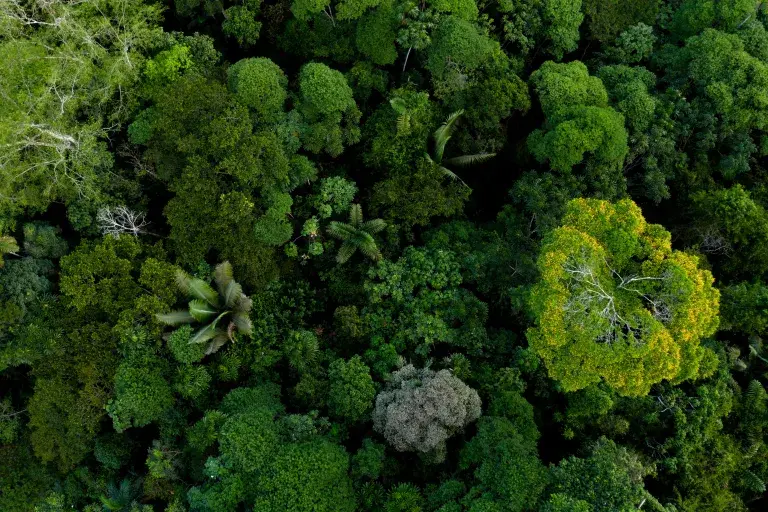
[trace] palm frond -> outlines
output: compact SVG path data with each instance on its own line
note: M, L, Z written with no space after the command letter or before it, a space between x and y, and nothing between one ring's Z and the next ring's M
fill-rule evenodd
M435 142L435 156L434 160L438 163L441 163L446 144L450 140L453 126L458 119L464 112L463 109L450 114L444 123L436 129L433 135Z
M374 240L371 238L362 241L358 247L362 254L374 261L378 261L382 259L382 256Z
M174 326L182 324L186 324L191 323L196 319L189 311L173 311L169 313L160 314L156 314L155 317L159 322L169 325Z
M226 286L223 292L223 297L226 308L232 308L237 302L237 301L243 294L242 286L234 280L230 280Z
M246 335L252 335L253 326L251 321L247 313L243 312L240 312L233 315L232 320L239 333Z
M228 260L220 263L215 267L214 274L214 279L221 295L224 295L227 287L233 279L233 271L232 266Z
M215 316L219 313L217 309L211 305L206 301L198 299L194 299L189 302L189 313L197 322L204 322Z
M439 166L440 171L447 177L448 177L453 180L457 180L462 183L465 187L469 188L467 184L456 174L452 171L442 166Z
M363 219L362 208L360 204L351 204L349 216L350 220L349 224L357 229L363 223Z
M243 294L237 299L237 301L233 308L234 313L246 313L250 311L253 304L253 300L249 297Z
M210 304L217 307L219 306L219 296L209 283L197 278L189 280L188 288L190 296L204 300Z
M339 249L336 259L338 263L342 264L348 261L354 254L357 248L355 244L349 241L344 241Z
M218 333L211 341L207 346L205 354L208 355L212 354L216 352L229 341L229 337L225 331Z
M326 229L327 233L334 238L344 241L349 239L355 235L356 231L353 227L348 224L336 221L332 221Z
M444 161L444 164L453 166L464 167L479 164L487 161L496 156L496 153L478 153L480 154L466 155L451 158Z
M221 329L217 328L218 321L220 320L225 313L222 314L214 320L214 321L195 332L190 339L188 343L191 344L196 344L203 343L213 338L222 332L226 335L226 332Z
M375 234L385 229L387 224L384 220L380 219L373 219L362 224L361 229L366 232L370 234Z
M191 278L183 270L178 270L175 275L175 280L178 288L182 293L186 295L190 295L189 283Z

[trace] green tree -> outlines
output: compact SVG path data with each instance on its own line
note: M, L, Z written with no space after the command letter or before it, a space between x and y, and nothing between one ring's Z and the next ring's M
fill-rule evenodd
M283 106L287 96L286 86L288 81L281 69L268 58L248 58L239 61L231 66L227 71L229 82L229 86L239 100L257 113L259 122L266 123L274 122L283 111Z
M529 306L536 320L536 326L528 330L527 336L532 348L543 358L551 377L558 380L565 391L574 391L603 380L623 394L646 395L651 385L664 379L679 381L697 377L702 359L711 358L711 351L699 345L700 339L712 334L718 326L719 292L712 287L713 278L710 272L699 268L697 257L671 249L670 236L661 226L646 223L638 207L628 199L613 203L597 200L578 199L570 202L561 226L550 233L543 243L538 263L542 279L531 289Z
M299 95L297 109L303 116L306 126L301 135L302 143L306 149L314 153L326 152L333 157L341 154L345 145L350 145L359 141L360 135L358 124L361 114L354 100L352 91L343 74L323 64L313 62L302 66L299 75Z
M535 131L529 136L528 145L534 156L541 162L548 161L553 170L567 172L585 160L587 153L591 154L586 163L599 171L621 171L628 150L626 131L624 127L624 116L607 106L607 94L600 78L589 76L586 65L577 61L561 64L548 61L532 74L531 80L539 96L546 119L545 129ZM615 181L621 178L611 176Z
M348 362L338 358L329 365L328 373L330 384L328 403L329 411L335 416L353 422L357 422L366 418L372 408L376 390L368 367L359 356L353 356Z

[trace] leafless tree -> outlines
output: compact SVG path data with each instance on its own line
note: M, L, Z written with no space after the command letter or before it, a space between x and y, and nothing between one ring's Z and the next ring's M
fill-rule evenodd
M145 218L145 214L135 212L124 206L119 206L115 207L103 207L98 211L96 220L102 233L106 235L109 234L117 237L123 234L129 234L135 236L147 232L143 229L150 223Z

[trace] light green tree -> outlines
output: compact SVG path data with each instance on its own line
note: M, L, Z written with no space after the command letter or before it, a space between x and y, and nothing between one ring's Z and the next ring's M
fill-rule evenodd
M574 391L603 380L624 395L642 395L648 393L651 385L665 379L679 381L697 377L703 360L712 356L711 351L699 345L701 338L713 334L718 327L719 291L712 286L714 279L709 271L700 269L697 256L671 250L670 234L660 226L646 223L638 206L628 199L615 203L589 199L576 199L569 202L562 224L545 238L538 261L541 278L531 290L529 304L537 325L527 331L528 342L544 361L551 377L559 381L565 391Z

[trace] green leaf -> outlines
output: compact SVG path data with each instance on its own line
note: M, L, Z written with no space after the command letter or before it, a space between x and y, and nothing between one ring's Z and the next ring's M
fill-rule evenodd
M436 130L433 135L435 140L435 156L434 160L438 163L441 163L445 147L447 143L450 139L454 124L464 112L462 109L449 115L445 122Z
M173 312L162 314L156 314L155 316L158 321L165 324L173 326L184 324L192 323L196 318L188 311L173 311Z
M243 295L242 286L235 281L231 280L226 287L223 294L224 301L227 308L232 308L237 302L239 298Z
M438 167L442 173L447 177L453 180L455 180L460 181L465 187L469 188L463 180L456 174L452 171L442 166Z
M336 221L332 221L329 225L327 229L327 233L334 238L341 240L348 240L356 234L356 230L351 226L347 224L340 222Z
M214 272L214 279L220 294L225 296L225 291L227 287L233 280L233 270L229 261L225 261L216 265Z
M479 164L487 161L491 159L496 156L496 153L481 153L479 154L469 155L465 155L448 159L443 162L444 164L449 165L464 167Z
M190 290L189 286L190 282L190 277L186 273L181 270L178 270L175 275L175 279L177 286L180 291L186 295L190 295Z
M198 344L206 342L214 337L221 332L216 327L216 321L203 327L194 333L190 339L189 344Z
M342 264L349 260L355 252L358 246L348 241L342 242L342 244L337 254L337 258L336 259L338 263Z
M226 332L219 332L212 340L207 346L205 354L208 355L212 354L216 352L230 340Z
M248 314L244 312L240 312L233 315L232 319L235 326L240 333L246 335L251 335L253 326Z
M370 234L375 234L385 229L387 224L384 220L380 219L374 219L364 223L361 227L362 230Z
M189 313L199 322L203 322L208 321L212 317L218 314L218 310L205 301L199 299L195 299L189 302Z
M362 208L360 204L353 204L350 208L350 223L353 227L357 228L362 224L363 220Z
M189 295L205 301L214 306L219 307L219 296L213 288L206 282L198 278L190 279L188 285Z

